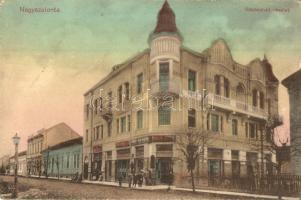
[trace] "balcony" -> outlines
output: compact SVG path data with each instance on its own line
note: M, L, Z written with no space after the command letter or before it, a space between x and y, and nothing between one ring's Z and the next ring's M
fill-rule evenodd
M158 81L151 83L150 95L154 97L159 97L163 98L172 97L178 97L180 93L180 85L174 81L170 80L166 81Z
M246 115L258 118L265 119L265 121L268 117L268 113L263 109L249 105L243 102L238 101L234 99L232 99L222 96L210 93L209 95L208 93L207 99L208 105L218 107L231 111L238 113L246 114Z
M112 114L113 116L112 110L112 106L110 106L100 109L100 114L104 120L108 122L112 121Z

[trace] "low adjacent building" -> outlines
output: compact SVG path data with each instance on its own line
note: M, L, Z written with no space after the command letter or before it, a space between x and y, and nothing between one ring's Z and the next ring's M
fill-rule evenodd
M23 151L18 154L18 168L17 172L19 176L27 176L27 164L26 160L27 156L27 151ZM15 173L15 156L13 156L9 158L9 173L10 175L14 175Z
M58 144L50 147L42 151L43 162L45 167L45 174L49 177L61 177L70 178L76 173L80 174L82 169L82 164L81 166L82 158L82 137L80 137L60 143Z
M7 174L9 171L9 155L5 155L1 157L0 160L0 174Z
M39 130L36 134L28 138L27 167L28 175L34 175L38 176L45 175L45 172L44 165L41 152L46 149L57 144L80 137L81 136L66 124L64 123L60 123L58 124L53 126L47 129L43 129Z

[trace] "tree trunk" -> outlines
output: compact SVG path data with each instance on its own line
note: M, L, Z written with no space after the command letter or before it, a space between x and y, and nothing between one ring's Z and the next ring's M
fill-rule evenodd
M194 178L194 174L193 170L189 171L191 172L192 186L193 192L195 192L195 185Z

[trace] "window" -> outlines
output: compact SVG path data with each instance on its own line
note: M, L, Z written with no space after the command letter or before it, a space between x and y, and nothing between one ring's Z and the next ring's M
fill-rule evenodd
M267 102L268 106L267 104L268 109L268 113L270 116L271 112L271 99L268 99Z
M77 168L79 168L80 164L80 156L81 155L77 154Z
M220 131L223 132L223 116L220 116Z
M100 126L101 139L103 139L103 125Z
M103 100L101 96L99 99L99 110L101 111L103 107Z
M265 102L264 97L264 93L262 92L258 93L260 94L260 108L263 109L264 109L264 104L265 106L264 102L265 104L264 100Z
M89 119L89 104L87 104L85 109L86 111L86 119Z
M131 115L128 115L128 128L127 126L129 133L131 130Z
M89 138L88 128L86 131L86 143L89 141L88 136Z
M165 63L160 63L159 68L159 83L160 91L167 91L169 88L169 63L167 62L163 62Z
M117 119L116 122L116 132L119 133L119 119Z
M142 91L143 77L143 73L142 73L138 75L137 78L137 92L139 95Z
M143 126L143 111L141 110L140 109L137 113L137 129L141 129Z
M215 114L211 114L211 130L215 132L218 132L219 130L219 116Z
M208 113L207 116L207 130L210 130L210 113Z
M121 120L121 131L122 133L126 131L126 117L122 117Z
M67 157L67 168L69 168L69 166L70 154L68 152Z
M238 123L237 119L232 119L232 135L237 136L238 134Z
M118 102L121 103L122 103L122 86L121 84L118 88Z
M112 109L112 99L113 101L112 96L112 92L109 92L108 95L108 100L109 100L108 104L108 108L111 109Z
M248 129L248 124L249 123L245 122L245 134L247 139L249 136L248 134L249 130L248 132L249 127Z
M257 107L258 103L257 98L257 91L255 88L252 92L252 98L253 106L256 107Z
M77 164L77 158L76 160L77 155L75 154L73 154L73 168L76 168Z
M195 109L189 109L188 112L188 127L196 127L196 113Z
M111 125L112 127L112 122L110 121L109 120L107 128L108 130L108 137L112 136L111 135L111 127L112 129Z
M196 91L196 72L191 70L189 70L188 75L188 90L191 91Z
M169 125L171 122L171 111L169 106L160 106L158 110L158 117L159 125Z
M215 87L215 94L220 95L220 78L222 78L218 75L215 75L214 79Z
M250 138L254 139L256 136L256 127L254 123L249 123L249 126Z
M99 127L98 125L95 129L95 139L98 140L99 138Z
M230 96L230 84L228 79L226 78L224 78L224 93L225 97L229 98Z
M128 100L130 99L130 91L129 84L127 81L125 84L125 99Z
M94 110L95 114L97 114L98 108L98 100L97 98L94 102Z

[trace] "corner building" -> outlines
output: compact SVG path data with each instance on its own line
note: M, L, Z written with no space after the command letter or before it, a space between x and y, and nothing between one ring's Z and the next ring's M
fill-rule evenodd
M176 25L175 14L166 0L158 14L156 28L151 32L148 42L150 47L121 64L114 66L109 74L85 93L84 113L83 174L85 179L97 180L101 172L107 181L115 181L121 173L125 180L129 171L151 170L153 178L157 184L166 183L168 173L171 169L175 176L175 184L185 183L187 170L185 162L180 160L181 154L177 149L176 135L190 131L207 131L214 137L214 141L205 146L204 159L197 164L196 177L224 176L228 177L237 176L244 177L251 173L259 172L261 161L261 154L275 162L275 154L265 149L260 150L261 138L264 138L263 148L272 137L264 133L264 128L268 118L278 119L278 88L279 82L272 72L272 67L267 58L262 59L255 59L247 65L241 65L233 60L229 47L223 39L218 39L207 49L202 52L193 51L183 45L183 37ZM201 102L195 98L206 92L206 106L215 109L200 109ZM172 103L172 109L167 109L167 105L161 102L167 102ZM265 164L265 170L269 167Z

